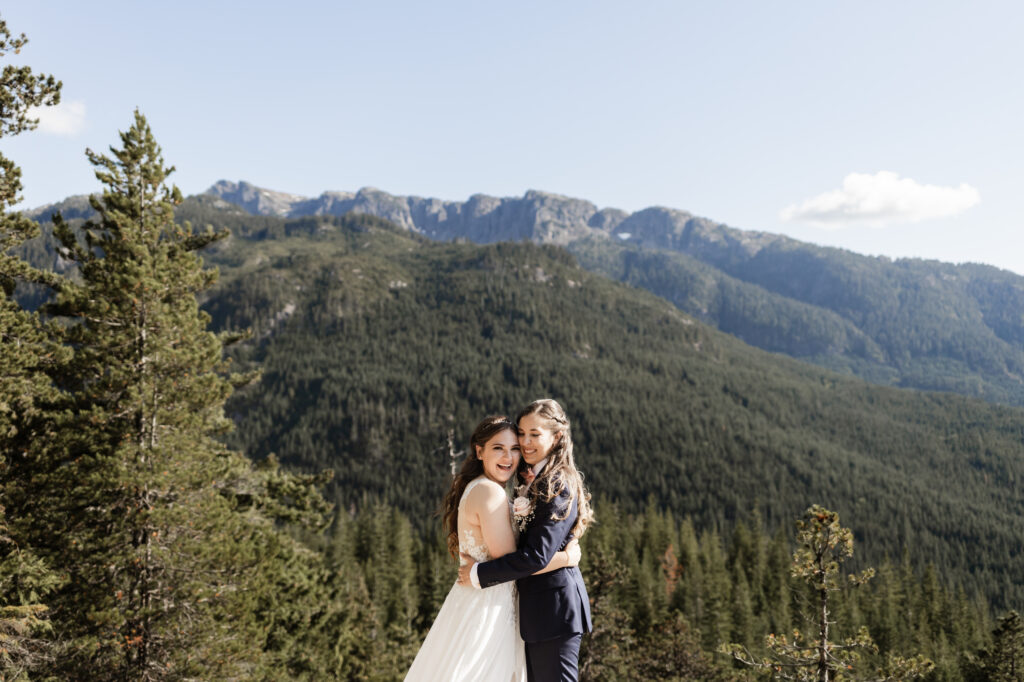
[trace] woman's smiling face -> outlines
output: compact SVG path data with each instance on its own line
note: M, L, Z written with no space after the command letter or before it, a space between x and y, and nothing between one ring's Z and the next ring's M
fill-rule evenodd
M520 457L520 449L516 435L511 429L505 429L495 435L482 446L476 446L477 456L482 462L485 476L502 485L509 480L516 470Z
M547 457L558 438L558 433L548 426L549 421L537 414L527 414L518 422L519 432L519 444L523 459L531 466Z

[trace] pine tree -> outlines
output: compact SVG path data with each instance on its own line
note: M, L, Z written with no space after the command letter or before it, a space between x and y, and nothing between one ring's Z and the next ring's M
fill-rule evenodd
M845 679L871 680L877 682L914 679L930 672L934 667L931 661L920 656L909 659L890 654L885 670L861 670L861 652L878 652L866 628L861 628L856 637L837 640L833 631L833 595L844 587L839 564L853 555L853 533L839 525L839 514L816 505L809 508L797 525L797 550L792 557L791 576L807 584L814 596L807 614L811 635L796 630L791 634L770 634L764 643L768 655L756 657L742 644L725 644L718 649L745 665L770 672L779 679L807 682L826 682ZM873 569L867 569L860 574L847 576L847 582L853 586L863 585L874 575Z
M703 617L699 624L703 644L709 650L714 650L720 644L729 640L732 629L731 615L732 587L725 556L720 537L716 531L701 535L701 559L704 582L701 591L703 598Z
M55 644L51 640L52 628L47 616L48 607L40 602L40 598L51 593L60 582L58 576L41 560L30 551L19 546L9 534L4 508L0 506L0 585L3 594L0 604L0 680L19 679L51 661L55 652Z
M686 615L690 622L701 623L704 611L704 600L702 591L703 579L703 573L700 558L700 548L691 518L687 517L680 525L679 533L680 537L679 570L681 577L674 590L671 601L673 608L682 612Z
M732 640L749 647L753 640L754 626L754 614L750 592L745 574L740 565L736 564L733 569L732 584Z
M48 312L68 319L67 340L75 352L70 366L53 376L72 401L58 426L60 451L35 478L36 505L28 510L53 560L61 562L69 580L55 604L54 617L70 636L69 649L54 671L65 677L95 676L98 669L108 679L152 680L199 676L209 679L253 675L273 657L264 650L276 646L256 617L261 594L280 587L282 565L292 561L291 540L280 535L274 522L318 512L316 496L302 497L318 481L289 478L272 465L259 469L216 439L231 427L222 407L238 378L227 377L221 338L205 329L210 318L198 308L196 294L214 284L216 272L204 269L196 252L225 234L195 234L189 226L174 223L174 210L181 192L165 183L170 172L145 118L136 111L134 122L110 157L86 151L106 191L89 199L99 218L84 225L84 245L58 215L54 226L63 257L78 265L80 283L64 282Z
M762 577L767 608L768 632L786 632L792 627L792 611L791 607L793 596L790 587L788 545L781 527L772 539L767 550L764 573Z
M445 545L443 537L439 533L428 535L426 541L420 543L416 561L417 569L417 589L419 597L416 625L419 629L427 629L433 621L457 576L457 565L443 549Z
M582 640L579 663L580 679L586 681L593 680L624 679L630 674L631 658L635 644L635 633L630 623L629 615L619 602L616 594L627 579L627 569L615 556L612 548L605 538L591 537L591 535L607 535L611 526L600 525L587 535L584 550L584 566L592 610L595 615L593 632Z
M336 629L336 637L334 648L338 662L338 679L355 680L373 680L376 670L375 663L385 648L385 640L382 627L377 617L364 580L361 574L347 576L342 613L345 617Z
M682 614L672 614L658 622L640 644L630 667L637 679L697 682L728 682L737 678L734 673L718 668L701 649L699 638L690 630Z
M37 225L19 213L8 210L20 201L21 170L14 162L0 154L0 500L7 501L19 495L22 464L39 456L48 423L48 405L59 397L45 371L64 362L69 355L53 340L59 329L40 320L39 316L23 309L13 297L18 284L54 285L58 277L35 269L10 251L40 233ZM5 506L0 503L0 679L16 679L32 671L51 657L53 646L44 600L59 583L59 577L34 552L20 528L9 524ZM33 129L39 121L30 117L30 107L51 106L59 103L61 84L51 76L34 74L29 67L4 66L0 88L0 139ZM13 37L4 20L0 20L0 58L20 51L28 41L24 34Z
M981 668L985 679L994 682L1024 682L1024 622L1016 611L1011 611L999 619L997 626L993 633L993 641L990 647L985 650L980 657Z

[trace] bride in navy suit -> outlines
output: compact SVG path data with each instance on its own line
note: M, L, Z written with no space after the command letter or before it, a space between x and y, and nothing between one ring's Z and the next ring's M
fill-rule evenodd
M537 400L521 411L516 420L521 454L529 469L524 473L527 484L513 504L513 520L521 531L516 551L479 564L470 556L462 555L466 563L460 569L460 584L485 589L514 580L518 589L519 627L524 643L529 682L578 680L578 661L581 636L592 629L589 598L579 568L572 566L537 575L573 538L579 538L594 518L587 493L574 461L570 424L561 406L554 399Z

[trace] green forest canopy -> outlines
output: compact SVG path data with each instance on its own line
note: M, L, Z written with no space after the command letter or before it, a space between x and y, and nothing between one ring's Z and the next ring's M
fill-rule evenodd
M235 356L241 363L263 366L263 380L228 403L238 427L233 443L258 458L274 451L285 462L307 469L333 468L337 474L329 496L346 507L377 498L396 505L425 529L444 488L450 462L445 440L450 429L461 439L485 412L508 411L545 394L562 400L573 419L580 464L592 489L636 512L651 495L663 508L691 516L703 527L729 528L737 517L758 509L769 528L787 522L810 502L826 503L850 518L869 562L909 550L920 565L932 561L945 578L985 594L997 607L1022 603L1024 577L1019 554L1024 530L1022 411L955 396L882 388L754 349L699 323L661 299L585 271L561 248L523 244L432 243L370 216L286 220L237 237L207 257L222 268L222 281L204 305L218 328L254 328L256 337Z

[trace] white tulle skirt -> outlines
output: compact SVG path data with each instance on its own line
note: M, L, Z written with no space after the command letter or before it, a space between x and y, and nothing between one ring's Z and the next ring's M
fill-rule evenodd
M525 646L519 634L516 616L514 583L506 583L483 589L453 585L405 678L406 682L526 682Z

